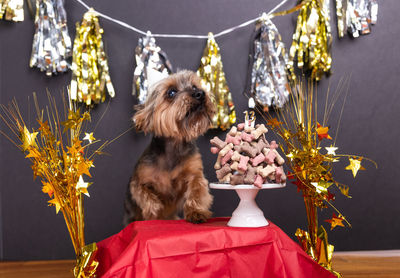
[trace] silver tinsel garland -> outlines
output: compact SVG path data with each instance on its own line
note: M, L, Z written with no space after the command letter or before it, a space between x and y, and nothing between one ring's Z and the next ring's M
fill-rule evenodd
M257 103L261 105L266 109L271 106L274 106L280 108L288 101L289 95L289 88L287 76L287 69L286 67L288 58L284 44L276 27L265 14L262 19L256 26L254 45L254 52L251 71L251 78L250 93ZM251 99L249 103L253 103Z
M70 67L70 63L66 60L72 56L71 41L67 27L66 13L64 7L64 0L37 0L36 5L35 30L33 41L32 52L30 63L30 67L36 67L43 71L45 71L47 76L51 76L53 73L62 72L66 72Z
M137 95L139 105L142 104L146 101L149 87L161 79L168 76L172 71L172 66L167 57L167 56L155 42L155 38L148 32L146 37L139 38L138 45L135 50L135 54L136 66L134 71L133 86L133 95Z

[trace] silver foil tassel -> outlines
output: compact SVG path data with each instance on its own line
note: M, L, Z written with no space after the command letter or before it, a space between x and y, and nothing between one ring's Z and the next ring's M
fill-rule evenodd
M135 50L135 54L136 66L134 71L133 86L133 95L137 96L139 104L143 104L146 101L148 90L150 86L163 78L167 77L172 71L172 66L168 59L166 54L162 51L160 47L156 45L155 38L148 31L146 37L139 38L138 45Z
M22 0L0 0L0 19L2 19L12 21L19 22L24 20L24 11L23 7L24 1Z
M345 36L344 35L346 34L347 30L347 24L346 26L347 20L347 4L348 0L336 0L336 13L337 19L338 35L340 38Z
M346 21L348 31L353 37L357 37L360 35L370 34L371 30L370 24L375 24L377 20L378 4L376 0L347 0L347 12L346 17L347 23Z
M66 72L70 67L70 63L66 60L72 56L71 41L67 27L66 13L64 7L64 0L37 0L36 5L35 31L32 48L32 53L30 61L30 67L36 67L43 71L45 71L47 76L60 72Z
M251 82L249 90L251 95L255 99L257 103L263 106L267 110L269 106L274 106L280 108L288 101L289 95L289 90L287 70L287 64L288 58L284 44L276 27L268 17L264 13L262 19L257 23L253 45L254 49L253 61L250 62L251 70Z

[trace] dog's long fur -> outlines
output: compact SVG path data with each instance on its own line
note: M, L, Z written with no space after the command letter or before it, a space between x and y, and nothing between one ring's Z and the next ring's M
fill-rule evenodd
M139 107L134 117L136 128L146 133L152 133L153 137L151 142L137 162L129 184L125 204L125 211L124 221L125 225L135 220L166 219L177 219L177 212L183 209L185 219L194 223L201 223L211 216L209 209L212 203L212 196L208 193L208 181L204 178L202 160L195 143L196 138L206 132L211 123L211 119L215 113L215 107L210 97L210 93L204 90L201 85L200 78L192 71L181 71L160 81L153 86L147 100L143 106ZM171 98L171 91L176 92Z

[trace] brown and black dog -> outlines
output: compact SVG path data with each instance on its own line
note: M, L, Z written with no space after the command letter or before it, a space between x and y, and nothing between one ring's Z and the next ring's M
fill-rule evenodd
M200 154L196 146L195 139L207 131L211 124L211 120L215 113L215 106L209 93L201 87L201 79L193 72L185 70L172 75L154 84L150 90L148 98L144 105L138 107L133 119L137 129L146 133L152 133L153 137L151 142L137 162L128 187L127 197L125 203L125 212L124 221L125 225L135 220L166 219L177 219L177 213L183 209L185 220L195 223L201 223L211 216L210 207L213 199L208 190L208 183L203 174L203 166Z

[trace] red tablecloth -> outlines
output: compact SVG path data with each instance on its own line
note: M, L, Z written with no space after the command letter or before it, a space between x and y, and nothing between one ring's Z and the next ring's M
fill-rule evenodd
M254 228L235 228L225 226L229 218L214 218L203 224L192 224L182 220L159 220L134 222L119 233L98 243L98 249L97 258L100 264L97 272L100 277L141 277L153 278L182 277L186 278L195 277L215 277L220 278L227 277L254 278L258 277L307 278L317 277L322 278L334 278L332 274L321 267L302 251L298 244L292 241L285 233L272 223L268 227Z

